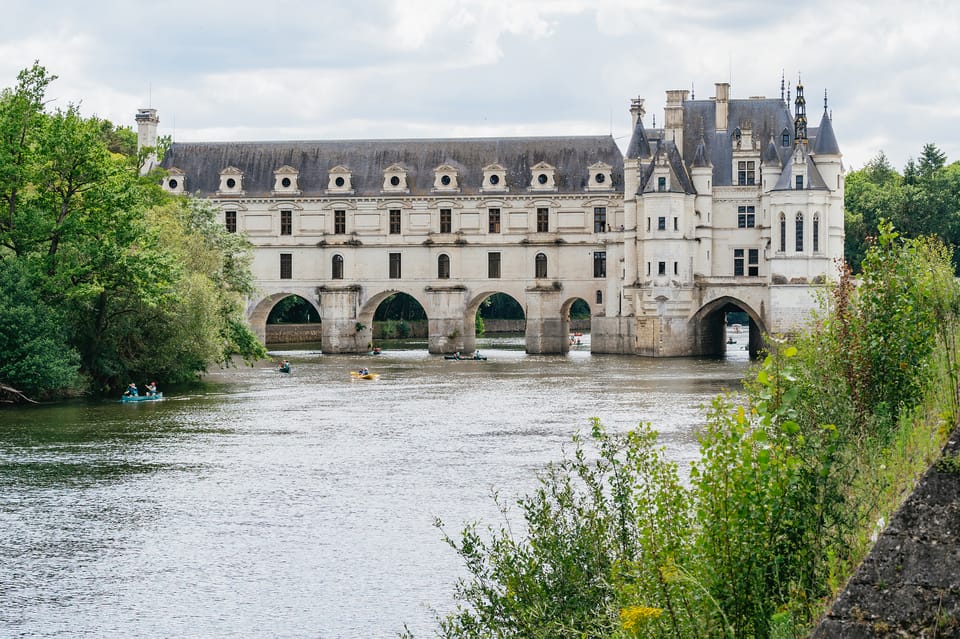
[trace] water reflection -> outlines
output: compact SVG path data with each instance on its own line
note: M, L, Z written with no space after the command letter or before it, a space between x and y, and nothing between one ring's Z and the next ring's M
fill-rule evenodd
M695 430L705 402L722 389L736 389L748 364L745 358L718 360L649 360L572 351L567 356L530 356L517 338L480 343L488 362L447 361L427 353L423 344L390 344L379 357L320 355L318 345L301 345L281 351L294 367L290 375L277 374L268 364L211 374L202 387L152 404L85 403L0 412L0 610L0 626L8 636L268 637L301 636L348 639L396 635L405 621L419 635L429 637L433 624L429 605L446 610L460 565L431 524L437 515L455 529L468 520L496 521L498 514L489 496L493 489L510 501L533 486L533 475L597 415L612 430L625 430L644 420L655 424L674 458L682 463L696 456ZM349 371L364 366L382 374L376 382L351 380Z

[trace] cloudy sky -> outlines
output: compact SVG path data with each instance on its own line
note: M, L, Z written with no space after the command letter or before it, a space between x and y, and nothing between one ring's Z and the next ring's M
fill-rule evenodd
M951 161L960 160L960 4L952 0L918 0L908 3L881 0L587 0L355 0L351 2L274 0L111 1L4 0L0 28L0 87L14 86L17 72L37 60L59 78L48 91L54 106L80 102L83 112L131 126L137 107L152 106L160 112L160 132L181 141L319 139L608 134L626 147L631 97L646 98L646 126L662 122L666 89L692 89L698 99L714 96L714 82L730 81L732 98L779 97L782 72L793 85L800 75L805 86L811 124L819 123L826 88L837 136L848 168L859 168L882 150L898 170L928 142L939 144Z

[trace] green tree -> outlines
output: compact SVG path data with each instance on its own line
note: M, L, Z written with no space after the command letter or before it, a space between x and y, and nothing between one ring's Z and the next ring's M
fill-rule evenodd
M95 118L83 118L74 104L48 113L44 108L44 94L52 79L39 64L19 74L18 85L0 96L0 262L16 262L18 271L32 275L31 284L47 305L61 312L47 315L60 326L49 335L62 335L79 356L80 370L94 389L113 388L148 375L166 382L188 379L212 363L227 363L235 353L249 359L265 356L262 348L243 322L243 297L253 291L250 246L241 235L227 233L208 204L165 194L154 177L139 177L131 132Z
M0 385L14 387L28 394L41 394L52 389L69 389L77 385L79 372L79 355L69 346L62 321L54 307L47 305L42 294L24 263L14 260L0 260Z

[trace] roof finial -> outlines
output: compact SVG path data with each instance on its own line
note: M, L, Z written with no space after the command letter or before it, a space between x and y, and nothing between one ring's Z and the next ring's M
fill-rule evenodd
M782 69L781 73L781 77L780 92L781 101L784 102L785 98L784 99L785 81L785 73L783 69Z
M787 108L789 108L789 104L791 100L791 85L789 81L787 83L787 94L786 98Z
M825 87L824 92L824 108L825 114L828 110L828 105L827 90Z
M652 126L655 130L656 126L656 114L654 113L652 117Z
M695 100L695 83L693 82L691 82L691 100Z

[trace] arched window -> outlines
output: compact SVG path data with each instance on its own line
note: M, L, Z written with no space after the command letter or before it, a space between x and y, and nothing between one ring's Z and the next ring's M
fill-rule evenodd
M795 229L795 250L802 253L804 245L804 240L803 235L804 227L803 214L799 212L796 214Z
M820 251L819 242L820 238L820 234L819 230L820 222L819 214L815 214L812 221L812 249L814 253L818 253Z
M542 253L538 253L535 258L535 278L547 278L547 259L546 255Z
M332 258L332 279L337 280L343 280L343 258L340 254L335 254Z
M450 260L449 256L445 254L440 254L437 261L438 275L437 275L439 279L450 279Z
M779 252L784 253L786 250L786 221L785 214L781 212L779 218L779 229L780 233L779 244Z

